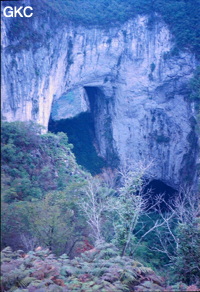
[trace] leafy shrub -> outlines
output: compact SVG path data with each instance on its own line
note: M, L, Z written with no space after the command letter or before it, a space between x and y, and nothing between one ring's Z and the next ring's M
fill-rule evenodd
M177 231L179 239L179 244L177 252L177 256L175 261L175 265L173 266L173 270L176 270L176 278L181 281L189 285L195 283L200 285L200 276L199 272L200 268L200 228L198 220L197 221L187 225L185 224L180 224Z
M48 134L41 134L41 127L33 123L17 122L8 123L3 121L1 131L2 168L3 176L3 197L4 201L9 203L15 201L38 199L41 199L47 191L58 189L62 190L66 185L67 181L71 180L70 173L78 170L74 156L71 151L71 146L68 142L67 137L64 133L58 133L58 135Z
M65 250L72 254L75 247L74 245L77 240L82 241L82 230L85 229L80 215L77 210L76 197L85 179L85 174L76 163L74 155L71 151L72 145L68 143L68 137L63 133L59 133L55 135L51 133L41 134L41 127L33 123L15 122L12 123L4 122L2 124L2 186L2 247L9 245L13 248L22 248L26 250L33 249L36 244L41 244L45 247L51 248L56 254L60 254Z
M121 257L117 255L118 251L110 244L102 244L97 247L90 250L82 254L83 255L72 260L68 259L65 254L57 258L46 249L39 247L34 251L31 251L26 254L22 251L18 251L14 252L8 247L3 250L1 254L2 264L2 287L3 291L10 291L27 289L28 292L39 291L43 289L46 291L81 291L90 292L101 291L109 292L131 291L147 280L151 285L155 284L159 287L160 291L164 291L162 279L156 276L154 272L150 269L145 267L141 264L127 257Z

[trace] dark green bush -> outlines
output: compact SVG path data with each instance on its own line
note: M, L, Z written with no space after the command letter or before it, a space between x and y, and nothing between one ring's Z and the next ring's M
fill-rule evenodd
M179 240L179 246L177 251L177 255L175 263L173 267L173 271L175 271L176 279L190 285L194 283L200 285L200 272L199 274L200 266L200 234L199 219L190 224L179 224L177 232Z
M1 129L2 170L3 174L3 178L2 182L3 188L3 197L5 202L9 202L23 200L30 200L34 198L41 198L48 190L63 189L66 185L70 178L70 173L77 168L74 156L71 151L72 146L68 142L67 136L63 133L59 133L58 135L50 134L41 134L41 127L33 123L15 122L9 123L3 121Z

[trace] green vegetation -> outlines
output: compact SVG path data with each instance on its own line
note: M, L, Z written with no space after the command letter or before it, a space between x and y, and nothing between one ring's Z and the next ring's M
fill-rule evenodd
M67 251L68 255L72 256L74 251L72 250L76 243L84 239L83 230L85 230L84 223L82 216L78 213L78 209L75 202L75 197L69 189L68 192L61 192L55 191L47 194L44 198L30 202L23 201L10 203L10 204L2 202L2 245L5 246L9 245L15 248L18 248L26 250L30 250L39 245L47 247L55 253L60 254ZM78 188L78 183L72 185Z
M187 285L200 285L199 269L200 265L199 244L200 244L199 211L197 196L189 190L183 191L176 198L169 208L165 210L161 208L163 203L162 198L156 200L156 209L149 202L148 195L144 192L143 179L147 168L141 165L137 165L133 168L121 169L114 180L116 184L111 188L99 176L93 177L78 166L71 151L72 146L68 142L67 136L63 133L53 134L41 134L41 127L32 123L15 122L11 123L2 122L2 245L4 249L2 258L3 291L36 291L46 286L48 291L104 291L131 291L136 288L140 289L165 291L166 284L152 272L151 268L156 269L157 273L168 275L168 281L173 284L179 281L186 284L176 284L187 289ZM8 246L15 250L25 250L13 252ZM49 251L55 253L58 257L54 257ZM38 245L42 247L33 252ZM176 290L172 285L171 291Z
M71 179L70 172L75 171L77 167L74 156L71 151L72 145L68 143L67 136L63 133L59 133L56 135L50 133L42 135L40 127L32 123L14 122L13 123L3 122L2 125L1 146L2 152L2 165L3 179L2 181L5 194L4 200L9 203L15 201L39 199L48 191L53 190L62 190Z
M24 247L29 250L39 243L48 247L55 252L59 253L63 250L69 249L69 253L74 243L82 237L81 215L78 215L77 207L74 202L76 199L76 191L73 191L84 184L85 175L76 162L73 154L71 151L72 145L68 143L68 138L63 132L56 135L49 133L45 134L41 134L41 127L32 123L16 122L11 123L3 122L2 125L1 141L2 157L2 231L3 237L2 246L10 245L19 248Z
M199 224L198 220L196 220L191 223L185 224L180 224L177 230L177 233L179 238L180 244L178 247L177 252L177 256L173 270L175 271L176 279L178 279L188 284L194 283L197 278L199 278L200 258L200 229L197 225Z
M58 14L63 17L63 21L71 21L78 25L80 24L88 26L93 25L102 26L107 28L118 23L122 23L131 18L139 14L145 14L149 15L149 29L151 29L157 17L156 13L160 14L169 26L171 31L175 38L178 49L188 48L195 53L198 58L200 55L200 0L186 1L188 0L171 0L167 1L163 0L137 0L133 1L129 0L99 0L98 2L93 0L50 0L52 1L44 0L42 1L49 6ZM173 53L178 53L177 48Z
M93 177L78 165L82 165L94 175L98 174L105 165L103 160L98 156L93 145L94 133L91 116L83 114L78 117L53 125L56 135L51 133L42 134L42 128L32 123L15 122L11 123L6 122L2 123L2 245L2 287L2 291L24 291L28 292L41 291L133 291L198 291L200 284L200 238L199 205L196 194L189 190L183 190L168 210L161 210L159 201L156 209L149 205L149 200L144 192L142 179L145 174L144 169L135 168L118 174L115 179L117 183L110 187L98 177ZM175 55L183 48L189 49L199 57L200 53L200 0L189 1L185 0L98 0L42 0L43 4L60 16L62 22L71 22L87 26L95 25L107 29L111 26L115 26L139 14L149 14L148 29L152 29L159 14L168 23L177 45L170 54ZM32 29L32 23L20 18L12 21L9 37L15 40L20 31L23 37L16 46L11 45L6 49L16 53L23 49L29 49L34 42L34 49L39 48L44 38ZM199 111L200 91L200 70L198 67L190 83L191 97ZM159 273L168 277L167 281L175 285L168 288L161 278L157 277L150 267ZM155 133L154 137L157 143L169 143L169 138ZM112 138L109 126L111 121L105 120L105 136L108 141ZM68 61L72 65L71 52L73 44L69 41ZM149 77L152 81L155 64L151 63ZM51 32L47 32L46 37L50 37ZM67 132L69 137L59 131ZM112 150L108 155L113 158ZM56 253L56 257L51 252Z
M110 244L104 243L89 251L84 252L80 257L70 260L66 254L56 258L48 249L43 249L39 248L26 254L21 250L14 252L8 247L1 252L2 266L1 270L3 275L2 282L3 291L25 291L29 292L40 291L50 291L54 292L69 291L73 292L77 291L90 292L114 292L133 291L134 288L141 292L145 286L145 291L156 291L154 290L164 291L164 281L159 277L149 268L147 268L138 262L127 257L120 257L116 248Z
M48 43L42 41L46 38L32 28L32 20L36 17L40 16L44 18L53 12L53 19L54 21L58 15L61 23L66 22L72 22L76 25L94 26L94 25L108 29L113 26L123 23L129 19L141 14L149 15L148 27L151 31L157 18L161 15L165 22L168 24L171 31L175 38L176 46L170 54L174 55L178 54L179 50L183 50L185 48L190 49L199 59L200 53L200 0L195 0L191 1L185 0L128 0L101 0L97 1L91 0L42 0L38 6L37 1L33 1L32 5L34 8L35 13L32 19L25 19L17 18L12 20L8 36L11 39L21 36L19 43L15 46L11 45L6 48L13 52L17 52L22 49L29 49L34 43L34 48L35 50L42 45L44 46ZM48 31L46 36L48 39L52 32ZM19 0L19 4L14 0L14 5L21 5ZM73 62L70 58L70 63Z

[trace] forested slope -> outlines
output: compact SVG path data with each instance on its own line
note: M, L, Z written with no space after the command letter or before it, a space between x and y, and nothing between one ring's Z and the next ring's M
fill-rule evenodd
M2 247L11 246L14 250L19 249L27 252L39 246L46 248L58 255L67 254L56 260L51 256L29 253L26 257L22 251L13 253L10 249L3 250L3 291L11 291L12 287L21 289L30 286L27 291L37 291L37 287L42 287L48 282L49 289L55 289L54 284L63 286L62 291L68 291L66 287L71 287L72 291L77 291L75 287L82 287L83 291L98 291L100 287L106 291L125 291L126 287L141 286L138 291L143 291L148 288L150 292L157 287L162 290L168 284L162 279L157 279L153 272L134 260L139 260L146 266L155 268L159 274L165 273L172 284L180 280L188 285L194 284L199 285L199 254L200 236L198 212L198 201L190 190L184 192L184 198L178 197L169 209L163 207L164 201L157 201L154 209L150 200L151 193L146 193L142 178L146 170L140 164L133 169L120 171L111 186L99 177L93 177L78 166L64 133L52 134L41 134L41 127L32 123L16 122L11 123L5 122L2 127ZM43 276L39 276L35 270L38 263ZM81 257L61 263L66 256L70 258ZM178 283L181 287L188 288L185 284ZM89 250L86 255L81 254ZM41 262L36 261L38 256ZM120 277L120 282L115 280Z
M134 168L116 170L115 176L107 180L100 175L95 177L78 165L72 151L73 147L64 133L55 134L50 133L44 134L41 127L31 122L3 122L1 135L2 163L2 279L2 291L22 291L27 292L42 291L113 291L184 291L200 291L200 238L199 203L197 195L190 189L182 189L169 205L162 196L154 198L155 207L151 201L151 192L145 192L145 166L137 164ZM42 0L43 4L60 17L61 21L89 27L94 26L106 28L118 25L139 14L149 14L149 30L160 15L169 26L174 37L175 45L170 54L175 55L181 50L191 50L199 60L200 52L200 0L134 0L98 0ZM200 71L198 67L189 85L188 101L195 102L195 107L199 111L200 91ZM23 27L13 22L15 29L10 37L15 37ZM25 40L32 41L32 35Z
M167 1L163 0L138 0L134 1L126 0L121 1L119 0L101 0L97 2L89 0L84 1L80 0L58 0L51 0L53 1L42 0L48 5L57 13L63 16L63 21L71 21L76 24L89 25L96 25L105 27L119 24L139 14L146 14L150 15L149 26L150 28L158 14L162 16L164 20L169 26L172 33L174 34L177 46L174 52L175 54L179 48L180 49L186 48L191 49L199 58L200 52L200 1L198 0L189 1L185 0L171 0Z

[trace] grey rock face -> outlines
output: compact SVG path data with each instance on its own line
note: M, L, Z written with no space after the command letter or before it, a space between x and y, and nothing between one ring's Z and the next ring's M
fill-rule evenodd
M149 175L155 179L159 179L176 188L186 180L194 181L198 147L197 138L194 129L194 114L190 104L187 100L187 84L193 73L196 63L194 56L187 52L183 52L178 56L170 56L169 52L172 48L173 44L169 30L162 20L158 20L150 31L148 27L148 18L144 16L139 16L116 28L105 29L65 26L54 28L50 23L45 24L42 31L42 38L26 47L22 46L24 40L22 31L19 39L11 40L7 37L10 25L8 19L2 25L3 39L2 81L3 85L2 98L2 114L8 121L21 120L33 120L43 125L47 129L50 116L55 120L72 117L82 112L91 111L94 117L97 149L100 155L109 160L111 164L119 158L121 165L130 165L139 161L146 163L153 162ZM40 19L34 21L34 31L40 34Z

